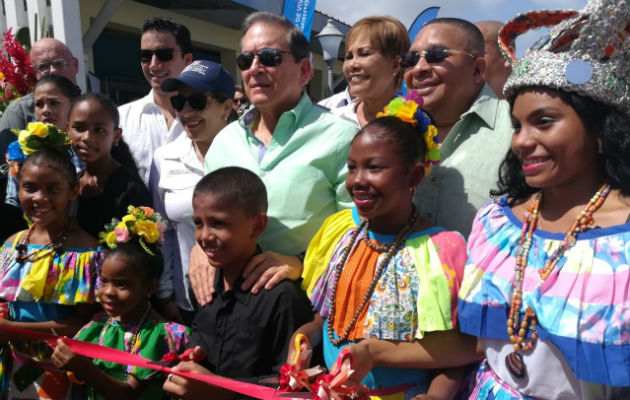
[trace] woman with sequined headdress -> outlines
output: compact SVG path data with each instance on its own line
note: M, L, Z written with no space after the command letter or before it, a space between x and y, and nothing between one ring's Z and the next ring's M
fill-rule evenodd
M464 332L478 337L487 357L479 369L471 399L630 399L630 222L630 7L625 1L590 1L583 11L532 12L518 16L501 30L500 42L507 58L513 63L513 71L503 90L511 105L514 130L511 147L502 164L498 189L494 194L502 197L484 206L476 215L468 245L468 261L459 297L460 326ZM517 35L542 25L557 25L518 62L507 48Z

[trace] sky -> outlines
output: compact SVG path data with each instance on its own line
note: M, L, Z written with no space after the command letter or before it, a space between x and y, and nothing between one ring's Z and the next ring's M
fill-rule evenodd
M407 27L411 25L419 13L428 7L437 6L441 7L437 17L456 17L475 22L483 20L495 20L506 22L518 14L533 10L552 9L581 9L586 5L586 0L353 0L316 0L316 10L335 17L350 25L363 17L370 15L390 15L397 18ZM529 31L517 39L516 44L518 57L547 30Z

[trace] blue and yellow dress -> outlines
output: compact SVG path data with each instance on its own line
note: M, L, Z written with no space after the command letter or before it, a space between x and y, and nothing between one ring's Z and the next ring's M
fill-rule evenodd
M74 316L78 305L96 303L96 286L103 255L99 248L63 248L56 251L52 248L34 244L27 244L26 254L33 254L25 261L19 262L17 258L18 252L16 248L20 238L26 231L18 233L14 243L5 243L0 250L0 297L8 302L9 318L14 321L27 322L40 322L56 320ZM57 370L49 360L52 350L44 343L33 341L11 341L2 347L2 399L69 399L70 387L66 372Z

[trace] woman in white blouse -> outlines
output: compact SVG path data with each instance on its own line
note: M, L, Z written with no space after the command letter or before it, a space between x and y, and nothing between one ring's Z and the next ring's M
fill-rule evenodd
M219 64L205 60L197 60L184 69L178 78L171 78L164 81L161 89L165 91L179 91L170 100L179 120L184 127L186 134L156 150L154 156L154 166L158 173L151 176L159 176L159 181L151 184L156 209L166 217L169 223L169 229L166 235L163 250L166 262L157 297L160 303L159 309L166 318L190 324L193 317L193 302L195 297L191 295L188 272L190 250L195 243L194 226L192 219L192 192L197 182L204 176L203 167L204 157L214 138L226 125L237 118L232 106L232 101L234 94L234 81L228 72Z

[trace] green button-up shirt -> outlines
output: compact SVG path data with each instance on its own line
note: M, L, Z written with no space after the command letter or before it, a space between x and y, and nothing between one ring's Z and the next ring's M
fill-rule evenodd
M269 206L268 211L269 223L266 231L259 240L261 248L284 254L298 254L306 250L311 239L327 217L340 210L352 206L352 201L345 188L346 162L351 141L358 130L354 125L333 115L320 106L313 104L305 93L295 108L282 114L273 133L271 141L267 148L251 133L250 126L258 117L257 109L253 109L225 128L216 136L206 155L204 167L206 174L221 167L238 166L251 170L261 178L267 189Z
M437 225L461 232L466 238L470 232L472 223L477 210L490 199L489 191L497 186L499 166L509 148L513 129L511 124L509 104L505 101L489 95L485 88L468 111L463 114L447 135L441 147L442 160L438 166L432 168L431 174L423 179L417 190L414 201L423 216Z

